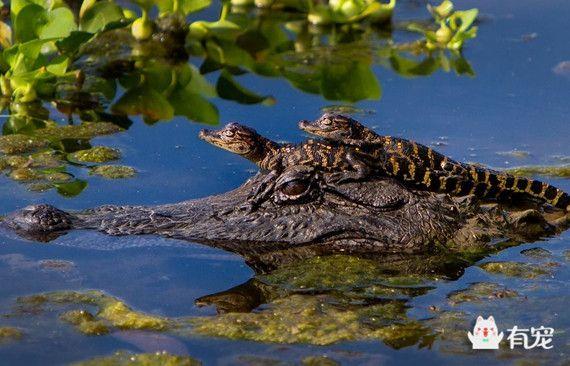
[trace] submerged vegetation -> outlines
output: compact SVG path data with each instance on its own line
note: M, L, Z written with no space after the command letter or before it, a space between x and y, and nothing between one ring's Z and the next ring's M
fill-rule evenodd
M429 299L437 304L423 310L415 306L414 298L426 294L433 288L434 281L444 281L456 279L472 261L440 255L433 255L388 262L345 256L317 257L286 266L276 272L255 278L234 288L198 299L197 304L214 306L218 311L218 315L208 316L168 318L135 310L119 299L100 291L63 291L46 293L19 298L13 316L55 312L59 319L87 336L98 336L126 330L153 332L165 332L178 337L212 336L233 339L280 343L300 343L323 345L352 340L378 340L395 349L414 346L421 347L436 347L449 352L468 353L472 350L465 337L465 332L480 311L519 305L523 301L529 308L542 307L540 303L529 303L527 295L542 279L541 274L529 276L530 266L508 274L534 285L515 291L506 287L500 277L492 277L500 283L486 282L472 283L437 300L439 296ZM481 265L491 273L505 274L505 270L496 271L491 267L503 262L489 262ZM405 277L415 281L393 281ZM125 354L113 356L123 360ZM502 316L503 326L508 320Z
M101 357L79 362L73 364L73 366L198 366L202 364L198 361L188 356L183 356L173 355L166 352L159 352L151 354L134 354L124 351L120 351L111 356Z
M338 0L325 3L311 0L243 1L223 1L220 5L208 0L134 0L128 5L110 0L58 1L16 0L4 5L4 18L0 20L0 106L7 115L0 144L0 166L10 178L24 183L32 190L57 189L60 194L71 196L80 193L87 185L88 173L115 178L131 177L135 170L116 166L97 166L102 163L120 159L120 152L105 146L92 147L89 141L92 137L120 132L132 125L129 116L139 115L149 124L179 116L201 123L214 124L220 122L216 99L224 99L244 104L261 104L269 106L279 102L271 95L250 90L242 84L242 75L249 73L261 76L286 79L293 87L307 93L318 94L328 100L349 103L382 97L381 85L372 68L382 65L405 77L426 76L440 69L473 76L473 69L460 53L465 42L476 35L475 21L478 10L456 11L449 0L428 9L433 19L401 22L391 19L397 1L359 0ZM394 32L417 34L412 41L396 42L392 36ZM201 11L213 7L220 10L217 19L201 19Z

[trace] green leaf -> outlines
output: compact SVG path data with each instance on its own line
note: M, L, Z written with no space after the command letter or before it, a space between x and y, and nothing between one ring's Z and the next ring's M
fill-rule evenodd
M193 65L189 65L192 73L192 76L189 83L187 84L187 88L192 91L206 97L212 98L217 96L216 90L212 84L206 80L204 76L200 74L199 70Z
M38 39L16 45L4 51L4 58L10 67L13 74L18 74L25 73L33 69L40 55L41 49L45 44L53 41L53 39Z
M417 61L406 58L394 53L390 58L390 62L392 69L402 76L407 77L425 76L430 75L436 71L439 67L439 62L432 57L428 57L421 61Z
M143 85L129 90L112 106L111 110L115 113L127 115L136 115L141 114L150 119L155 121L160 120L169 120L173 118L174 114L173 108L163 95L147 85Z
M55 42L56 46L61 53L66 54L74 54L78 51L82 44L86 43L88 41L93 37L92 33L81 31L72 31L70 35L63 39Z
M101 30L109 24L123 19L123 13L121 7L110 1L102 1L93 5L93 6L86 10L80 22L80 29L87 32L95 33Z
M73 31L77 29L73 12L69 9L65 7L60 7L46 13L46 20L48 21L37 30L39 37L43 39L47 38L66 37Z
M68 66L70 61L68 57L67 57L63 55L57 57L50 61L50 62L46 67L47 71L48 71L53 74L59 76L63 76L67 71Z
M465 31L472 25L476 18L478 14L478 9L473 8L475 9L471 9L463 11L456 11L453 15L455 19L454 18L455 23L459 18L461 24L460 25L458 29L459 32L463 32Z
M10 3L11 19L13 20L19 13L24 7L30 4L34 4L39 5L43 8L44 0L12 0Z
M216 86L217 95L224 99L236 101L241 104L255 104L262 103L267 105L271 105L275 103L275 99L270 96L261 96L243 87L234 80L230 73L224 70L218 79Z
M451 60L451 64L452 68L456 71L457 74L462 75L475 76L475 73L468 61L463 57L462 56Z
M110 79L101 78L101 77L92 76L88 77L84 85L84 90L89 93L97 93L103 95L106 99L111 100L115 97L116 91L116 83L115 79L110 78Z
M59 183L53 183L53 185L56 189L58 193L65 197L73 197L79 195L89 184L85 181L77 179L77 180L71 182Z
M326 64L322 71L321 94L327 99L354 102L366 99L379 99L381 96L381 88L377 79L370 66L361 62L353 62L347 65L345 64Z
M190 24L190 33L193 34L201 33L205 31L208 37L215 37L220 39L233 40L239 35L241 31L240 27L236 24L230 21L224 20L219 20L214 22L200 21L196 21Z
M210 6L212 2L211 0L178 0L180 1L180 5L185 15L194 12L204 9Z
M79 13L79 17L80 19L83 18L84 13L94 5L98 1L96 0L83 0L82 4L81 5Z
M285 69L283 72L283 76L295 87L299 89L308 93L315 94L320 94L321 86L321 81L320 76L315 73L298 72L294 70Z
M211 0L179 0L179 9L184 15L188 15L190 13L198 11L210 6L212 2ZM173 0L154 0L159 9L160 13L173 12Z
M216 107L201 95L192 91L188 88L178 88L174 90L169 99L174 109L174 113L177 115L182 115L192 120L208 124L214 125L219 123L219 113Z
M162 63L157 62L153 62L153 63L145 67L142 72L145 79L145 83L152 86L153 89L159 92L162 92L168 88L171 84L173 80L173 69L170 65Z
M0 22L0 46L4 49L9 48L12 44L12 31L9 25L1 21Z
M28 4L22 8L14 18L14 26L15 40L19 42L26 42L38 38L38 29L42 26L47 23L47 13L42 6L35 4Z

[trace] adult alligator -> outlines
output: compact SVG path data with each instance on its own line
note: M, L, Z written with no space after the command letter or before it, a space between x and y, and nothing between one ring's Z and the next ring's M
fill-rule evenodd
M239 254L254 268L263 271L302 257L340 253L363 254L377 253L384 259L399 257L405 254L457 250L479 246L489 246L494 239L503 238L526 241L553 234L567 226L563 213L546 214L540 207L527 209L509 209L496 205L481 205L477 200L466 198L461 199L431 192L410 190L392 178L376 178L355 182L335 183L327 182L326 173L302 166L293 166L280 173L269 195L255 210L243 210L242 205L267 177L267 172L258 174L236 189L223 194L178 203L155 206L104 206L77 212L65 212L49 205L33 205L8 215L1 224L26 238L41 241L52 240L72 229L92 229L111 235L138 235L151 234L197 242Z

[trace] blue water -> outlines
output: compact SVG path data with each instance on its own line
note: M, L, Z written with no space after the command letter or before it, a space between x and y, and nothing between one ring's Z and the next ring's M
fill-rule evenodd
M459 160L473 161L500 168L520 165L557 163L553 155L570 155L570 78L554 73L553 68L560 62L570 59L570 44L567 33L570 3L563 0L543 2L514 0L492 1L456 1L457 8L478 7L483 17L477 38L469 42L464 53L477 75L471 78L440 71L431 76L406 79L379 65L373 68L384 90L381 100L359 102L356 107L371 112L355 116L381 133L407 137L428 145L445 142L436 149ZM16 297L46 291L70 289L99 289L118 297L137 310L165 316L214 315L214 308L196 308L193 301L198 297L224 290L249 280L253 273L238 256L198 245L153 238L109 238L96 233L74 232L46 245L8 237L0 238L0 314L10 313ZM155 204L179 201L224 192L239 185L255 172L255 166L244 159L208 145L196 138L201 126L181 118L148 127L135 117L135 124L125 132L91 141L120 148L124 156L122 162L139 170L137 178L113 181L89 177L89 187L79 196L69 199L50 191L43 193L28 192L24 187L4 177L0 177L0 212L8 212L33 203L49 203L64 209L80 209L103 204ZM180 338L178 348L207 364L232 364L240 354L270 355L281 360L297 362L306 355L324 354L347 363L398 364L423 362L427 364L481 364L481 355L457 355L413 347L395 350L377 341L345 342L329 346L287 345L235 341L197 336L193 338ZM26 330L26 337L18 342L0 345L0 364L63 364L113 352L118 349L141 350L132 344L111 335L96 337L83 336L57 320L53 314L27 318L0 318L0 324L15 325ZM222 122L240 121L279 141L302 141L305 137L296 127L297 120L317 118L322 108L336 103L295 89L285 80L246 75L238 78L243 85L262 94L272 94L278 102L273 106L248 106L216 99ZM570 322L565 306L570 298L570 270L561 257L556 257L562 264L551 277L533 282L495 277L491 281L507 284L531 299L509 308L509 318L528 326L538 326L546 317L557 331L554 351L559 361L567 360ZM442 284L426 295L413 300L413 311L421 314L428 304L444 302L448 292L466 287L469 283L491 279L490 275L472 266L459 280ZM493 256L490 260L529 260L519 254L522 249L538 246L547 248L557 255L570 248L570 235L562 235L545 241L512 248ZM396 19L427 17L423 3L402 1L397 8ZM75 269L65 273L43 270L33 263L43 259L61 259L75 262ZM496 154L515 149L529 151L529 157L519 158ZM557 186L570 191L570 180L545 179ZM510 358L495 359L487 351L483 356L499 363L512 363ZM534 33L536 37L525 42L525 36ZM124 247L117 250L101 250L107 247ZM115 246L112 241L123 241Z

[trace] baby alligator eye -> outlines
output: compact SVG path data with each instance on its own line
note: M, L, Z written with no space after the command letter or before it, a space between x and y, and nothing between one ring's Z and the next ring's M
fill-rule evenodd
M228 130L224 132L224 135L227 137L232 137L234 136L234 132L232 131Z
M326 118L322 120L322 124L328 126L332 124L332 123L331 119L327 118Z
M285 194L289 196L296 196L306 192L309 187L309 185L307 182L298 180L294 180L286 183L280 187L280 191Z

